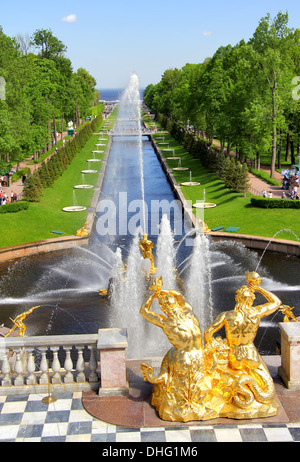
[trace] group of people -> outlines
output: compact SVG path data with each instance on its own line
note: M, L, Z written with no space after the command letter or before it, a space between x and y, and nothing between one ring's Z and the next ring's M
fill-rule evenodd
M299 186L299 170L296 168L290 169L282 170L281 174L283 175L281 182L282 184L282 193L281 198L284 199L289 198L287 199L299 200L298 190ZM262 192L262 196L265 198L272 198L273 194L272 191L267 191L265 188Z
M282 198L290 197L292 199L299 199L298 193L299 181L299 170L295 169L289 170L288 169L281 172L283 176L282 181L282 189L284 190L282 194Z
M12 191L10 194L10 199L8 196L1 188L0 193L0 206L5 205L10 201L11 203L16 202L17 202L17 194Z

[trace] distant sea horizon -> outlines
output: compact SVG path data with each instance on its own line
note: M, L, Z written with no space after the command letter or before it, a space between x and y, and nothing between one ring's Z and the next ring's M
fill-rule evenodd
M100 92L100 100L109 101L113 101L120 100L121 97L123 92L124 92L124 88L107 88L105 89L98 89ZM142 99L143 95L144 89L140 89L141 97Z

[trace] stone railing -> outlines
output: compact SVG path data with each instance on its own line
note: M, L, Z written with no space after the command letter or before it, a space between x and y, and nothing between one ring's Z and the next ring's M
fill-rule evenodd
M279 323L279 327L281 332L281 365L278 372L281 378L285 384L287 388L295 390L300 390L300 322L292 322L288 323Z
M126 376L126 349L128 345L126 329L100 329L97 334L57 336L29 337L16 337L0 338L0 395L7 395L33 393L47 393L50 388L52 393L67 391L81 391L96 390L100 394L122 394L128 392L128 386Z

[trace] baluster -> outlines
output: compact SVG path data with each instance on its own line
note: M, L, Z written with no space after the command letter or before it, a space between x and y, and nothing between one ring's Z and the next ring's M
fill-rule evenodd
M29 374L29 375L26 380L26 384L29 385L35 385L37 381L36 380L36 376L34 375L35 369L35 364L33 352L35 350L32 348L28 348L28 354L27 371Z
M89 378L89 382L92 383L98 382L98 376L96 372L97 366L97 364L95 356L95 347L91 346L88 346L89 350L90 348L90 353L89 368L91 372L90 373Z
M18 349L16 352L16 361L14 369L17 375L15 379L14 384L16 386L20 386L24 385L23 368L22 360L21 355L21 349Z
M8 359L8 355L11 353L6 353L4 356L2 366L2 373L5 374L5 375L2 381L2 386L10 386L12 385L11 376L10 378L11 367Z
M40 377L39 382L41 384L47 384L48 382L48 362L46 356L46 355L48 348L43 348L41 347L40 349L42 356L40 364L40 370L42 373Z
M60 369L60 363L58 357L58 353L59 347L51 347L51 351L53 352L53 356L52 369L54 373L53 377L52 378L52 383L57 383L55 384L61 383L61 377L59 373Z
M78 351L78 357L76 365L76 369L77 373L76 382L85 382L85 376L84 372L85 366L83 358L83 346L77 346L76 348Z
M65 370L67 371L64 377L64 382L67 383L72 383L74 382L74 378L72 373L73 365L71 357L71 351L72 347L71 346L69 347L65 347L66 352L66 356L65 360L64 365Z

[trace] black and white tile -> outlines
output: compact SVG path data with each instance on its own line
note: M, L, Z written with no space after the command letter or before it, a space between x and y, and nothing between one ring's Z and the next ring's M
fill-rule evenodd
M85 411L82 404L81 393L68 393L57 395L57 401L49 404L43 404L41 395L12 396L0 397L0 442L91 442L114 443L189 443L212 442L287 442L300 441L300 422L287 424L259 424L255 423L231 425L209 425L160 428L145 428L135 429L116 426L97 420Z

